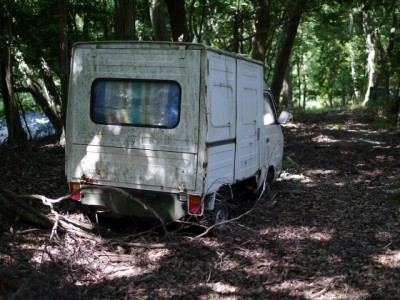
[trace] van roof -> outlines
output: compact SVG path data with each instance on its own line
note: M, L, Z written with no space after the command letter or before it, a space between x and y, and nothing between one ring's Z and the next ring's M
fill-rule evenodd
M224 50L201 44L195 43L171 42L165 42L159 41L155 42L147 41L99 41L93 42L79 42L74 44L72 48L95 48L99 49L103 48L116 49L144 49L149 48L156 49L154 48L163 49L172 49L181 50L183 46L184 49L197 50L204 50L210 51L229 56L253 62L262 65L264 64L260 61L249 58L244 54L234 53Z

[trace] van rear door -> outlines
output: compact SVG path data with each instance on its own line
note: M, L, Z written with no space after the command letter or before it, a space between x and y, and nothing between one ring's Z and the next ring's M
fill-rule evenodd
M195 189L195 181L197 158L199 117L200 49L187 49L182 46L170 44L160 45L156 48L144 43L98 43L96 44L79 44L74 47L67 124L67 138L72 149L67 150L67 177L100 184L132 188L172 191Z

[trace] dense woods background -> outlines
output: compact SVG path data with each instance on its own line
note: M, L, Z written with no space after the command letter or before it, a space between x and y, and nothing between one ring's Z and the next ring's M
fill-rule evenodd
M9 135L8 143L12 145L23 145L26 139L18 114L33 110L42 110L48 117L58 134L62 136L67 100L71 45L80 41L123 40L154 41L177 41L201 43L234 52L241 53L265 63L265 79L282 107L297 109L329 107L368 107L376 112L376 117L383 118L392 126L397 126L400 107L399 93L400 83L400 43L397 29L400 6L399 0L367 1L356 1L297 0L287 1L253 0L97 0L90 1L68 0L5 0L0 3L0 75L1 89L0 116L6 116Z

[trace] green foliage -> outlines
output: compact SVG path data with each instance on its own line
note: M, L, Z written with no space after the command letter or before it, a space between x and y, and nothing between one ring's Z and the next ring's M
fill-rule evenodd
M21 111L26 112L24 113L40 111L40 107L36 104L31 95L27 93L18 93L17 96L19 103L22 107Z
M299 29L300 39L298 39L292 57L292 64L301 69L301 74L296 70L293 74L293 79L303 86L307 86L308 92L317 91L318 97L315 99L320 101L323 106L332 106L330 107L344 106L349 103L354 96L354 88L351 73L351 65L352 61L349 54L350 48L358 47L353 40L354 32L350 32L349 27L349 12L345 6L331 5L323 5L321 10L307 15L301 24ZM359 62L359 57L354 57L353 61ZM297 91L297 98L302 97ZM366 59L364 55L361 59ZM358 78L357 82L362 81ZM357 54L363 52L357 51Z
M283 169L294 168L298 168L299 166L299 164L290 156L286 155L285 157L284 155L283 162Z
M400 17L400 8L393 1L385 0L378 3L371 0L365 1L351 1L297 0L282 2L269 0L268 7L269 26L266 33L267 41L267 49L265 59L265 80L270 83L274 70L274 64L281 45L283 25L288 15L303 12L294 48L291 54L291 85L293 93L292 105L309 109L346 107L358 105L362 102L368 83L366 62L367 58L365 36L363 28L363 12L367 11L370 16L369 20L371 29L379 32L380 42L386 51L389 44L393 40L392 57L386 62L391 86L400 86L400 45L399 30L396 31L394 37L390 35L394 16ZM28 0L26 1L10 1L1 4L2 15L13 16L9 34L0 36L0 45L11 45L14 58L20 56L29 67L33 77L42 84L40 71L41 59L45 58L55 82L59 82L60 70L59 59L60 47L59 0ZM251 56L259 1L254 0L210 1L193 0L186 2L186 18L192 40L226 50L235 51ZM80 41L97 41L113 39L115 9L113 0L68 0L68 37L69 47ZM136 15L135 24L137 40L155 40L149 13L150 5L149 0L135 0ZM376 47L376 65L378 84L384 84L378 40L372 39ZM13 59L14 83L17 89L23 87L26 73L20 71ZM378 104L380 111L386 114L397 109L385 104L387 108L383 109L383 105ZM164 15L167 30L170 30L168 12L164 6Z
M22 105L22 109L20 109L20 112L28 113L29 112L35 112L40 111L40 109L33 99L30 94L26 93L18 93L16 96L20 105ZM3 99L0 96L0 117L5 117L5 115Z

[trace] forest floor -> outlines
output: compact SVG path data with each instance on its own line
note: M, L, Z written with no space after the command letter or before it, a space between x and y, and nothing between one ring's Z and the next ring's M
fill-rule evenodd
M162 230L142 231L148 227L130 222L104 222L97 232L101 239L96 241L68 233L49 238L50 231L35 229L1 207L0 214L0 299L297 299L400 299L400 132L373 128L370 124L371 118L361 112L335 112L296 116L284 127L286 164L270 198L257 202L252 212L227 224L222 232L192 240L197 231L171 231L167 238ZM42 194L52 199L68 194L64 174L64 149L56 144L42 142L31 146L26 153L4 147L0 147L0 185L20 194ZM65 202L56 207L67 218L88 221L84 215L71 209L71 203ZM32 201L31 205L48 213L44 206Z

